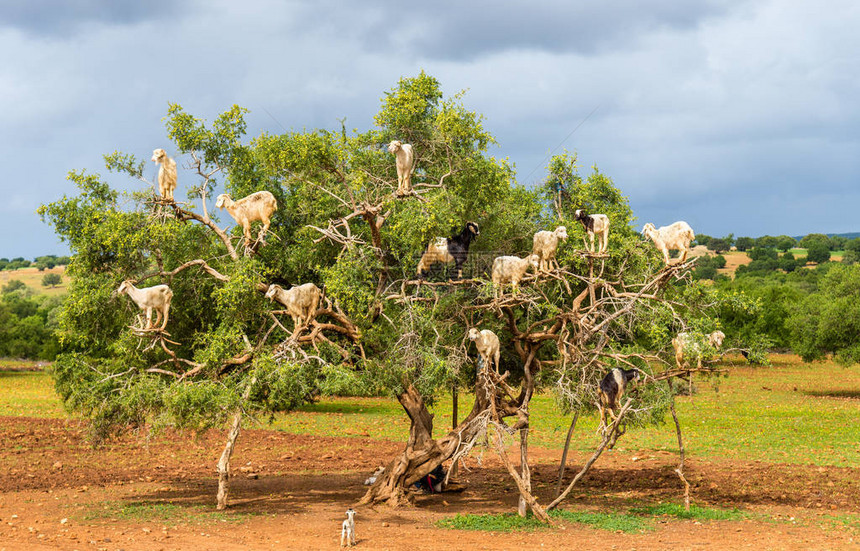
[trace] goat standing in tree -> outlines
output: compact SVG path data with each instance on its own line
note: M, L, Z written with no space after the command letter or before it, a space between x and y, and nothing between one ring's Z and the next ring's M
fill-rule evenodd
M173 292L168 285L158 285L146 288L136 288L132 283L130 279L122 282L117 292L119 294L127 294L138 306L141 310L145 311L146 319L146 323L139 317L141 329L150 330L163 319L160 329L163 331L168 320L169 309L173 295ZM151 316L153 310L156 310L156 319L154 324L152 323Z
M614 368L602 378L599 384L598 393L599 400L598 405L601 421L600 427L602 431L608 427L607 418L607 413L614 421L616 417L615 413L618 409L622 397L629 382L639 380L639 372L635 369L626 370L621 368Z
M419 279L425 278L431 266L436 263L450 263L454 261L458 279L462 279L462 267L467 258L471 241L480 234L478 224L468 221L460 234L447 238L439 237L430 243L417 266L417 274Z
M602 253L607 251L608 245L609 217L604 214L597 214L589 215L581 209L577 209L574 216L576 220L581 222L590 240L590 244L584 243L590 252L594 252L595 238L596 234L598 237L598 252Z
M499 370L500 348L500 342L498 336L489 329L479 330L474 327L469 329L468 338L474 342L482 360L485 369L489 369L490 365L494 365L497 374Z
M261 221L263 225L258 237L259 241L264 242L264 237L270 225L273 214L277 209L277 201L272 193L265 191L258 191L234 202L228 194L221 194L216 198L216 208L225 208L238 224L242 226L246 246L250 245L251 239L250 227L253 221Z
M678 221L668 226L657 228L652 223L648 223L643 227L642 234L652 240L657 248L662 253L666 266L670 264L669 250L680 250L679 263L683 263L686 259L690 250L690 244L695 238L695 234L691 227L685 221Z
M566 240L568 236L565 226L559 226L553 231L539 231L534 234L533 241L533 254L539 256L539 271L546 271L551 270L554 264L557 269L559 266L555 258L560 240Z
M153 151L152 161L160 165L158 175L159 192L164 200L174 201L174 191L177 186L177 175L176 162L168 157L164 149L159 148Z
M399 196L410 194L412 190L411 183L411 178L414 171L414 152L411 144L405 144L398 140L393 140L388 147L389 152L395 155L396 159L396 167L398 179L398 187L396 193Z
M676 362L678 369L684 369L685 358L690 359L691 357L696 359L698 369L702 369L703 356L706 352L704 342L695 338L691 333L681 332L672 341ZM721 347L726 335L721 331L715 331L707 335L708 344L715 350L719 350Z

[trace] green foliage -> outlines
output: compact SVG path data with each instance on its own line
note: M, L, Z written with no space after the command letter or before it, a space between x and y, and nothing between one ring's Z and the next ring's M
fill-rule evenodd
M830 246L827 242L821 241L812 241L806 246L807 252L807 262L823 263L829 261L831 255Z
M7 284L2 287L2 294L9 294L16 291L27 289L27 286L22 281L15 279L11 279Z
M788 324L792 332L794 350L806 361L821 359L832 353L839 362L848 364L860 361L860 342L856 337L860 328L860 265L851 265L833 264L823 275L816 291L811 293L795 306Z
M706 279L717 280L720 276L716 270L726 267L726 258L722 255L717 254L713 256L704 256L698 257L693 274L694 279Z
M695 244L698 245L702 245L707 246L710 241L713 237L705 234L695 234Z
M733 521L742 520L750 516L736 508L730 509L720 509L704 507L694 504L690 504L689 510L686 510L684 505L669 502L655 505L638 507L631 509L631 513L649 516L668 516L683 519L690 519L710 521L720 521L724 520Z
M755 246L755 240L750 237L738 237L736 240L735 245L738 251L746 251Z
M52 360L57 356L59 344L53 332L56 327L56 319L62 299L57 297L37 296L19 280L11 280L3 289L0 298L0 357L5 357Z
M55 273L48 273L43 277L41 282L42 286L48 287L49 286L53 288L62 283L62 275Z
M708 241L706 247L710 250L719 253L728 251L731 247L731 240L728 238L713 238Z
M436 525L442 528L461 530L472 530L498 532L529 531L547 527L533 516L522 517L509 513L499 514L458 514L438 521ZM653 529L652 522L637 515L613 512L608 513L600 512L557 510L548 512L553 519L586 525L597 529L615 532L632 533L639 533Z

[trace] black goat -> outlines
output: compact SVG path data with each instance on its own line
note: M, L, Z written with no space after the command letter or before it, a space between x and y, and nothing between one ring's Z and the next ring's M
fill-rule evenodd
M629 382L638 380L640 376L639 371L635 369L626 370L621 368L615 368L608 372L600 382L598 391L600 415L601 419L601 427L605 429L608 425L607 420L607 412L615 420L615 413L618 408L623 395Z
M478 224L468 221L460 234L447 238L437 238L428 245L427 249L418 263L417 272L419 279L425 278L431 265L439 262L446 263L454 262L458 279L462 278L462 267L468 257L468 251L471 241L480 234Z

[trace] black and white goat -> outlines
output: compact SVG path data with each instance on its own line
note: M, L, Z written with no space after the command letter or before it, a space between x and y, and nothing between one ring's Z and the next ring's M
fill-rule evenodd
M426 277L430 267L436 263L450 263L454 261L458 279L462 279L462 267L467 258L470 244L473 239L479 235L478 223L468 222L460 233L448 238L440 237L431 241L417 266L417 274L420 280Z
M602 378L599 384L598 395L599 401L598 405L600 412L601 423L600 427L604 430L608 427L607 418L607 414L611 416L613 421L616 419L616 412L619 407L621 399L629 382L638 380L640 376L639 371L635 369L626 370L621 368L614 368Z
M598 214L588 215L583 209L577 209L574 214L574 218L581 222L590 240L590 246L586 242L589 252L594 252L594 245L595 235L598 235L598 252L602 253L607 251L608 246L608 240L609 220L606 214Z

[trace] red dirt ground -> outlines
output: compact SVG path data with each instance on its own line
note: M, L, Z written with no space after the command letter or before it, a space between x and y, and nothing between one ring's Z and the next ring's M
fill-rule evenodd
M242 432L232 461L235 470L229 511L222 516L212 515L216 485L215 466L225 436L214 431L200 437L170 432L150 440L128 435L96 450L88 445L84 428L76 422L0 416L0 465L0 550L161 550L331 549L338 547L343 512L364 494L363 480L376 466L396 454L404 444L366 439L298 436L275 431L253 430ZM435 521L457 513L514 512L518 496L497 458L487 452L481 465L471 458L457 480L468 487L462 493L418 496L414 508L359 507L355 525L359 549L662 549L860 549L860 529L840 527L830 516L860 513L860 469L688 460L687 470L696 504L719 507L738 507L753 514L744 521L695 521L657 518L655 530L639 534L615 533L563 522L554 528L508 534L447 530L436 527ZM679 481L673 472L677 458L669 453L613 452L605 454L563 507L573 510L626 511L630 506L681 499ZM547 503L554 488L559 452L533 449L533 479L540 502ZM112 517L122 504L174 504L174 515L164 520ZM571 468L581 465L585 457L573 453Z

